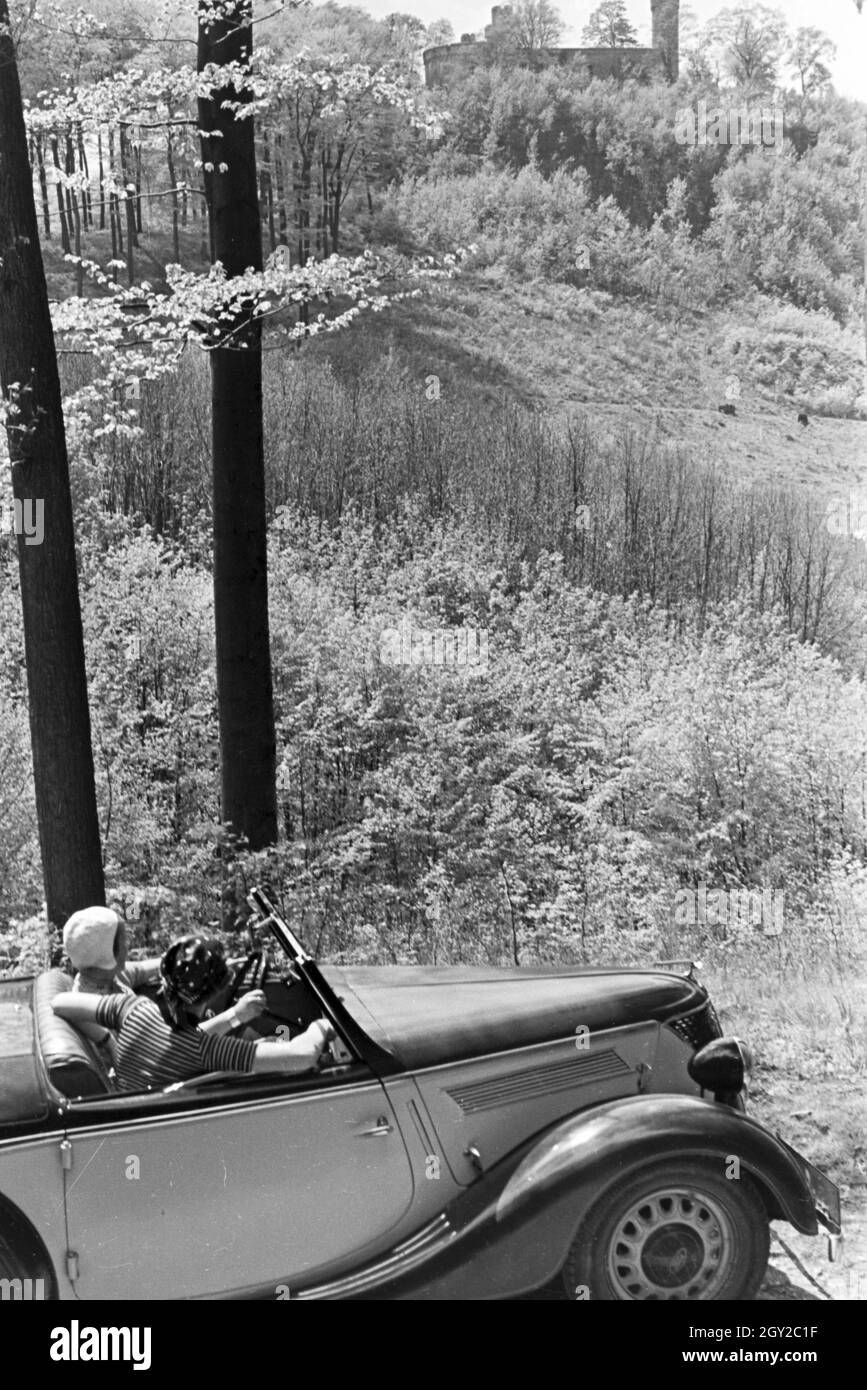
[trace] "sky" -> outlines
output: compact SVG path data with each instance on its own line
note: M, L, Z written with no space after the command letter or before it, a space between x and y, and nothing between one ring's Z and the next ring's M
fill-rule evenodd
M809 26L821 28L837 46L837 57L832 66L832 74L837 90L846 95L867 100L867 3L860 18L854 0L780 0L774 7L783 11L792 29ZM414 14L427 24L438 18L449 18L459 39L461 32L478 32L490 21L490 4L485 0L354 0L377 19L395 11ZM554 0L566 25L562 42L567 46L580 46L582 29L599 0ZM641 42L649 44L651 31L650 0L627 0L627 10ZM686 0L699 24L704 24L722 9L731 7L722 0Z

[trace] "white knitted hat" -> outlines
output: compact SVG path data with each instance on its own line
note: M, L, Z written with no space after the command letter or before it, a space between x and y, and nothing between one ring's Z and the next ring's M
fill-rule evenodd
M66 922L63 932L63 944L71 964L76 971L94 968L113 971L115 965L114 944L120 920L116 912L111 909L96 906L77 911Z

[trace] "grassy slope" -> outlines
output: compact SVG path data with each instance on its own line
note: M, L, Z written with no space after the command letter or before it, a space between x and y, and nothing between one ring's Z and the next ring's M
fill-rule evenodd
M600 430L615 430L627 422L748 478L799 482L829 491L860 485L867 465L867 422L812 415L807 429L797 424L798 404L753 383L732 348L740 328L754 325L755 311L690 312L663 319L649 303L613 299L564 285L517 283L491 273L464 276L432 296L365 319L337 338L314 344L309 350L327 355L338 367L388 355L397 370L421 381L431 373L441 376L445 388L492 396L506 395L554 412L586 409ZM161 228L142 236L136 262L137 276L163 288L162 266L172 258L171 237ZM50 293L57 298L73 291L73 272L63 261L56 238L43 244ZM200 224L191 222L181 232L183 262L192 268L200 264ZM741 396L734 418L718 413L730 374L740 376ZM87 255L104 263L111 255L108 233L88 233Z
M631 424L753 479L798 482L831 490L861 483L867 462L867 421L812 416L808 428L797 424L798 403L752 384L728 347L741 325L752 325L751 311L683 315L679 321L661 321L650 306L634 301L603 300L567 286L502 284L474 275L448 286L433 299L412 303L353 327L340 341L317 346L337 363L390 353L397 369L422 379L432 372L441 376L445 387L491 396L504 394L553 411L585 410L603 432ZM740 376L741 396L735 418L719 414L727 380L734 371Z

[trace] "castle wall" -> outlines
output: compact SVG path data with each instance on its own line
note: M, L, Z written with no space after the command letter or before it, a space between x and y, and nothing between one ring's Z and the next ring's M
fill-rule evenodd
M611 48L501 49L484 42L465 42L458 44L442 45L425 51L423 57L427 87L448 86L458 83L469 74L480 67L491 67L497 64L539 70L549 67L565 67L583 70L585 80L614 77L620 79L632 76L664 78L666 72L663 54L658 49L641 47Z
M487 43L481 42L464 42L459 44L442 45L425 50L423 54L426 86L430 88L438 86L448 86L466 76L480 66L490 65L490 54Z
M486 28L484 41L465 36L459 44L443 45L426 50L423 55L427 87L446 87L459 82L477 68L499 65L539 70L549 67L566 67L580 71L585 79L639 77L673 81L677 79L679 47L679 0L651 0L652 20L652 47L526 49L516 45L511 6L501 4L492 8L492 23Z

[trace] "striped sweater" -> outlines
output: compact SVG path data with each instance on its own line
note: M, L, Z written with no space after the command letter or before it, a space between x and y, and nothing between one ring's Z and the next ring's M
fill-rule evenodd
M116 1075L119 1089L125 1092L157 1089L210 1071L227 1070L247 1073L252 1072L256 1053L255 1043L226 1036L206 1035L194 1026L174 1031L164 1019L157 1005L149 998L128 993L118 993L103 996L97 1009L96 1023L117 1032Z

